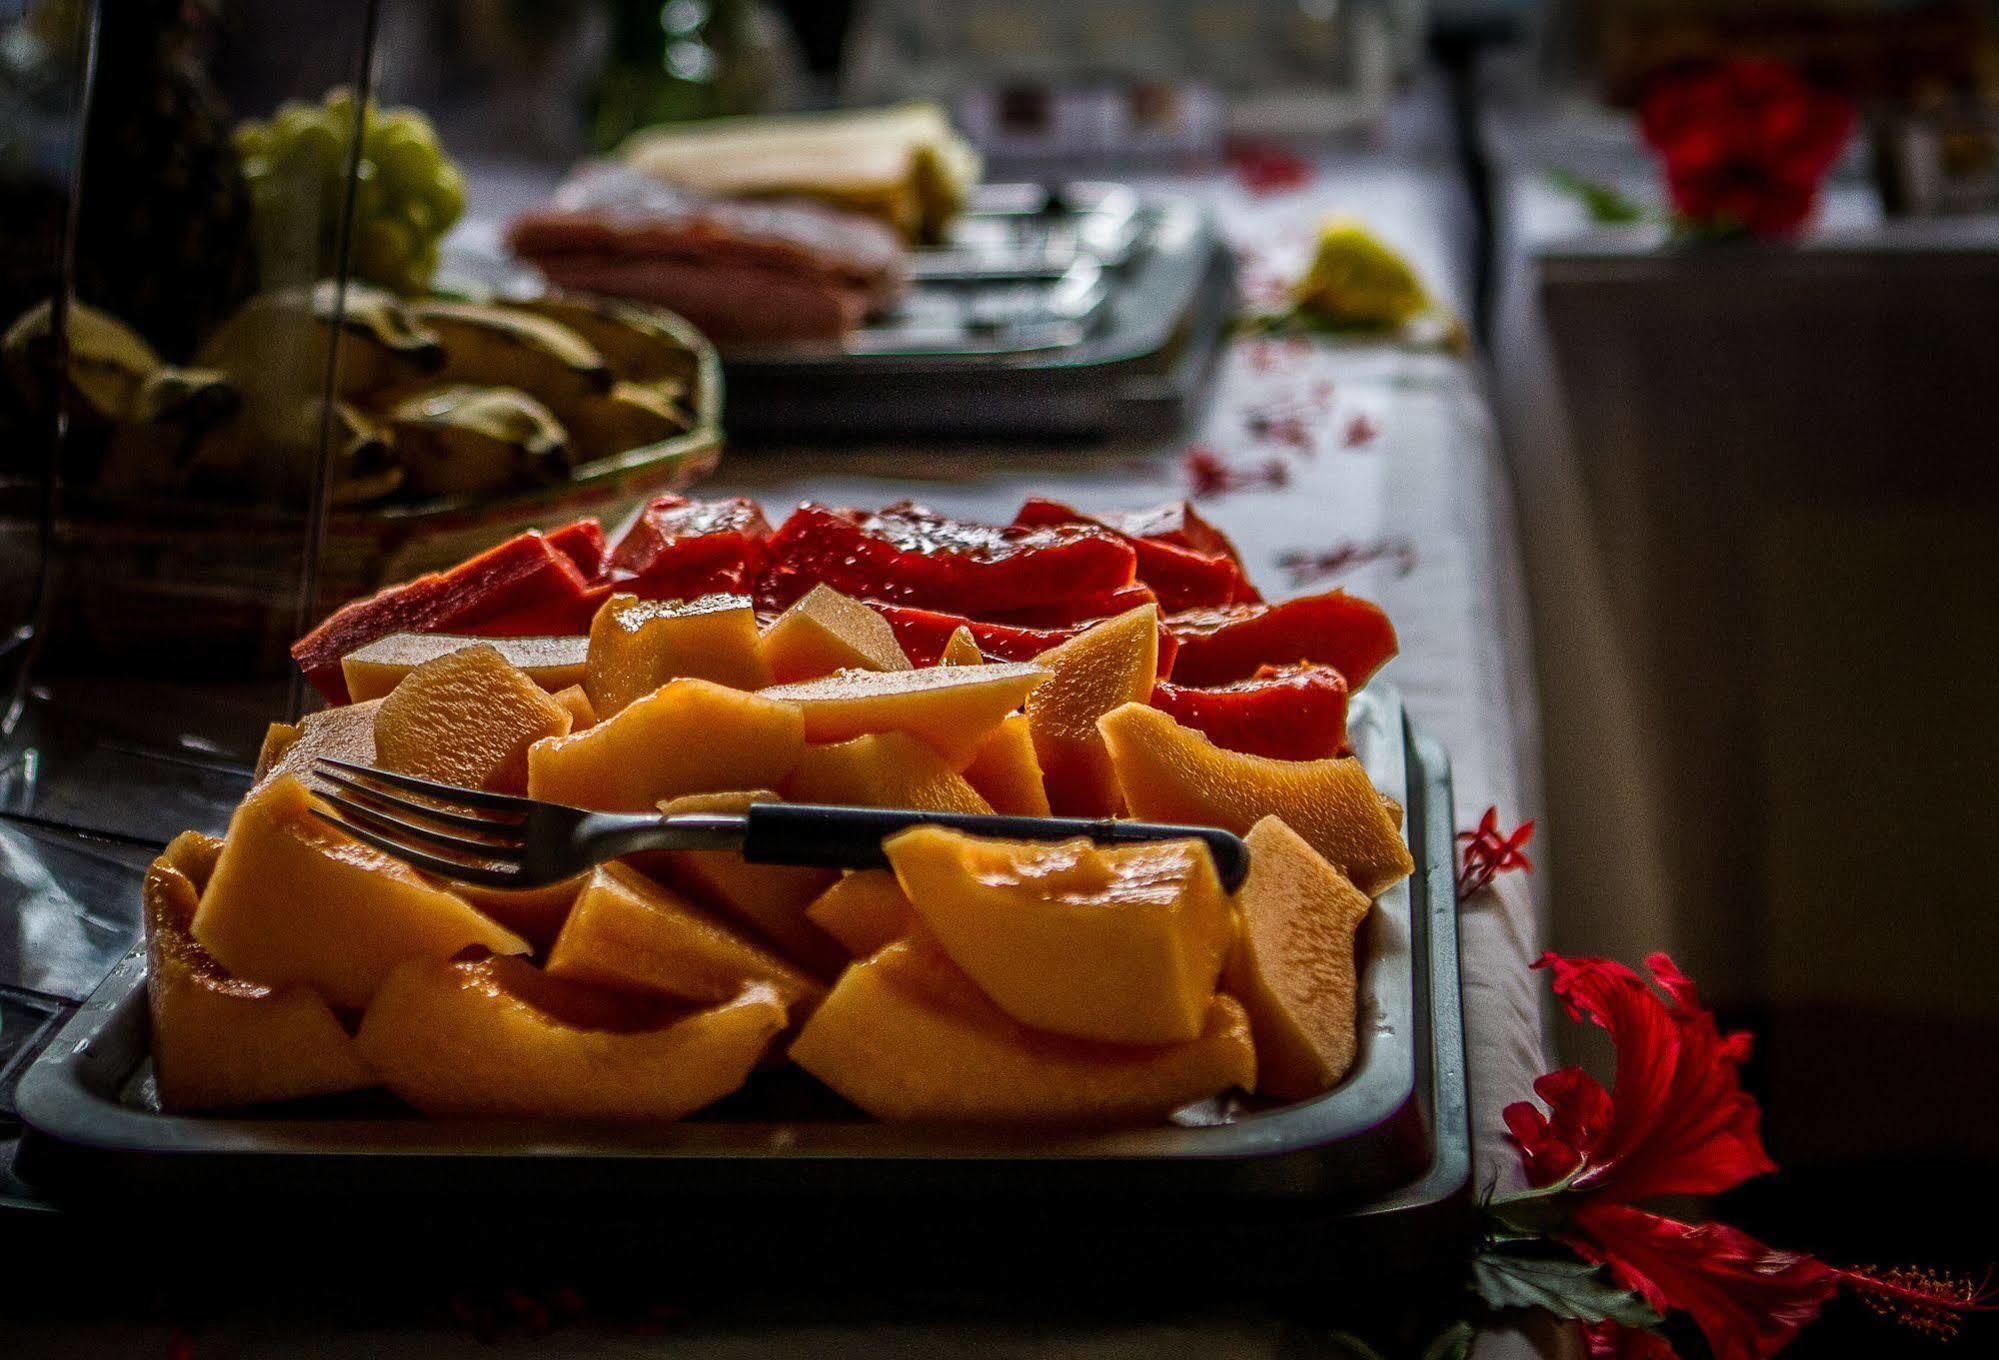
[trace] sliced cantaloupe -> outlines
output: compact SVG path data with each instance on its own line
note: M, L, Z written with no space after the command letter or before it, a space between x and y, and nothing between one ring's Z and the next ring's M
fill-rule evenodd
M798 704L803 714L807 741L830 744L870 733L904 732L923 740L955 769L962 769L974 756L987 735L1047 677L1037 664L998 663L978 666L937 667L889 672L848 670L816 680L772 687L764 695Z
M882 1120L1083 1126L1157 1121L1182 1106L1255 1082L1255 1059L1247 1017L1232 997L1215 996L1197 1039L1165 1046L1106 1044L1045 1033L1014 1022L932 944L905 939L848 968L790 1048L790 1058L862 1109Z
M792 801L988 814L993 808L929 746L904 732L886 732L828 745L805 746L786 789Z
M586 693L579 683L553 692L552 698L571 714L571 731L579 731L594 725L597 720L597 715Z
M143 885L152 1056L160 1099L169 1110L188 1110L247 1105L361 1089L376 1083L327 1002L307 986L272 988L231 976L189 933L201 889L207 885L223 842L189 831L174 839L150 868Z
M584 688L601 722L672 680L693 677L736 689L755 690L771 684L771 675L761 649L754 610L747 596L711 595L691 600L645 600L620 593L607 600L592 620Z
M256 766L254 781L259 784L278 774L293 774L303 778L310 776L318 759L329 758L372 767L376 762L374 723L381 701L377 699L306 714L297 725L272 724L267 732Z
M784 1006L806 1008L823 994L824 986L776 953L629 866L613 863L593 869L549 952L545 969L551 977L711 1005L734 996L750 983L767 983Z
M1143 819L1214 826L1244 834L1264 816L1277 815L1371 898L1413 872L1413 861L1384 800L1379 797L1358 760L1349 757L1291 761L1223 750L1197 731L1179 726L1169 715L1137 702L1106 715L1100 724L1132 815Z
M885 618L872 608L822 584L817 585L780 615L762 634L763 653L775 682L786 683L815 679L845 670L899 671L911 666Z
M952 632L941 653L938 664L948 666L984 665L987 660L969 627L961 625Z
M412 957L448 957L471 945L497 953L526 953L529 946L454 894L434 886L407 865L351 838L313 814L311 797L298 778L281 774L254 791L234 813L223 848L191 924L191 934L230 974L272 987L310 985L336 1007L363 1008L379 983L399 962Z
M1010 714L990 733L963 772L968 783L999 813L1013 815L1048 816L1051 810L1029 722L1024 713Z
M887 870L872 869L849 872L806 908L809 919L841 944L852 958L864 958L905 937L918 925L912 906L893 873Z
M780 786L796 766L804 747L802 716L794 705L702 680L688 679L673 681L582 732L535 743L528 755L528 791L532 797L608 811L652 811L660 801L695 792Z
M523 671L539 687L552 693L582 681L587 657L588 638L578 635L490 638L467 635L407 632L390 635L343 657L340 662L350 699L355 703L388 695L411 671L428 662L475 645L493 645L507 662Z
M376 760L382 768L464 787L518 794L527 788L527 750L537 740L568 735L573 721L570 712L491 646L480 644L430 660L412 670L380 704L375 721Z
M808 905L837 880L838 871L818 868L750 863L737 853L714 850L666 852L656 858L663 862L664 875L691 897L747 924L788 958L812 973L830 977L845 961L842 949L804 915ZM661 813L742 813L754 803L780 801L776 792L761 790L688 795L660 804Z
M583 886L586 875L579 875L553 884L523 889L503 889L463 883L444 884L483 913L530 942L539 950L551 944L559 932Z
M1148 605L1111 618L1040 655L1036 662L1049 670L1051 678L1028 699L1026 710L1051 807L1060 815L1107 816L1123 812L1124 802L1096 720L1123 704L1148 700L1156 679L1158 652L1158 617L1156 608Z
M1350 1068L1356 1048L1356 1004L1355 931L1371 907L1370 900L1278 817L1261 819L1245 837L1251 853L1250 872L1237 896L1243 924L1225 973L1224 985L1248 1010L1257 1051L1258 1092L1286 1100L1306 1099L1329 1091Z
M786 1022L786 1010L770 987L755 984L724 1004L692 1013L654 999L614 995L546 976L521 959L489 958L469 961L411 960L388 976L367 1012L356 1039L362 1055L395 1094L428 1116L671 1121L738 1090Z
M1191 1040L1200 1033L1233 941L1236 917L1204 844L1189 839L1100 848L1086 840L1035 842L990 839L927 825L903 832L886 842L887 857L918 916L943 949L1003 1011L1021 1023L1073 1037L1121 1043L1160 1044Z

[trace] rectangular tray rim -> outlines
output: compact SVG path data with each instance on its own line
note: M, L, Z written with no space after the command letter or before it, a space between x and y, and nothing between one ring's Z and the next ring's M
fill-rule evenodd
M1160 1127L1104 1133L995 1135L989 1130L924 1131L928 1146L892 1145L880 1125L682 1124L667 1130L607 1130L588 1126L355 1120L289 1121L165 1114L135 1109L98 1093L87 1075L101 1040L131 1005L143 1006L143 953L122 960L30 1066L21 1083L18 1106L31 1137L69 1148L108 1153L315 1160L386 1156L399 1162L593 1159L600 1162L859 1162L884 1166L1077 1163L1270 1163L1311 1156L1409 1116L1425 1095L1415 1047L1420 1036L1431 1049L1448 1035L1424 1033L1439 1009L1458 1014L1431 994L1426 1017L1415 1014L1415 973L1432 969L1441 943L1430 939L1426 957L1414 956L1411 882L1383 895L1376 926L1401 926L1407 963L1392 1078L1347 1084L1326 1096L1213 1127ZM1428 937L1437 931L1437 891L1451 883L1448 765L1432 770L1425 761L1425 826L1416 837ZM1408 757L1412 741L1395 691L1377 684L1355 697L1360 719L1376 725L1392 759L1391 791L1409 806ZM1418 1111L1426 1144L1438 1149L1434 1112ZM1451 978L1429 978L1429 988L1455 985L1455 929L1451 929ZM835 1131L833 1141L796 1138L800 1128ZM743 1146L742 1132L753 1128L768 1140L761 1146Z

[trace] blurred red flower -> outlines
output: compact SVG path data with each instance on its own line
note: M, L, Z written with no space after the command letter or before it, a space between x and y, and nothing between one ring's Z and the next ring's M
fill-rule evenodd
M1651 84L1639 110L1644 136L1663 160L1669 193L1681 218L1708 229L1739 229L1762 238L1794 235L1811 216L1822 181L1843 148L1854 121L1854 108L1846 97L1814 88L1788 67L1769 62L1743 59L1682 66L1661 74Z

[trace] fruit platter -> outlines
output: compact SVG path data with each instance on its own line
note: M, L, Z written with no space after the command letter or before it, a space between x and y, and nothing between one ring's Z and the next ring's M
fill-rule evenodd
M832 1161L975 1174L1072 1159L1161 1166L1274 1193L1316 1195L1403 1184L1429 1157L1456 1009L1448 780L1437 753L1409 740L1391 689L1368 683L1397 650L1393 625L1376 605L1338 591L1268 603L1223 535L1187 505L1094 515L1036 496L1007 525L969 523L905 502L873 511L805 503L775 525L753 501L658 496L613 539L592 519L521 534L486 552L341 606L291 648L326 707L268 731L254 781L222 838L183 833L145 874L145 948L117 970L22 1081L20 1101L36 1161L153 1168L228 1178L348 1157L345 1184L435 1184L453 1153L533 1164L551 1187L717 1186L757 1163L757 1185L808 1184ZM841 870L705 848L632 853L554 882L500 889L388 850L325 780L339 769L619 814L734 814L772 803L911 810L915 824L878 843L882 867ZM969 834L924 818L993 813L1216 828L1242 837L1248 873L1226 886L1204 840L1023 839Z

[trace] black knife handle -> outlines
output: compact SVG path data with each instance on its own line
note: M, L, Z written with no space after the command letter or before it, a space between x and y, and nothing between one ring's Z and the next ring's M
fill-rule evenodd
M1227 891L1236 892L1249 870L1249 849L1237 834L1214 828L1120 820L945 813L908 809L877 809L817 804L757 803L749 807L741 854L750 862L849 868L887 867L883 841L901 831L918 825L934 825L988 837L1051 841L1082 837L1104 845L1175 839L1198 838L1209 846L1220 881Z

